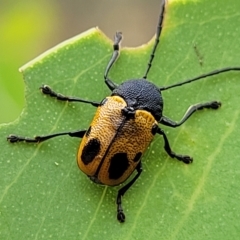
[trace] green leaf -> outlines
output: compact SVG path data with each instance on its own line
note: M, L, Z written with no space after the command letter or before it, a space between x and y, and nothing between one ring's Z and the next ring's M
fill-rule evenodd
M0 142L2 152L0 161L1 167L0 190L0 239L103 239L209 239L238 239L240 232L240 193L239 189L240 177L240 162L238 157L240 128L239 91L240 72L229 72L197 82L163 92L164 104L164 114L174 120L180 120L189 105L199 102L218 100L222 102L222 107L218 111L204 110L196 113L182 126L176 129L163 127L175 152L194 156L193 164L187 165L170 158L163 149L163 139L157 136L143 157L143 173L136 183L126 194L123 199L123 205L127 219L124 224L117 223L115 200L119 187L112 188L93 184L78 168L76 162L76 153L80 140L66 137L56 138L40 144L27 144L23 143L13 144L6 142L6 136L12 133L29 137L71 130L86 129L90 123L95 111L94 107L84 104L60 102L39 93L38 88L43 84L47 84L57 91L62 93L96 101L100 101L110 93L103 81L103 74L112 52L112 43L97 29L92 29L59 45L28 64L21 69L26 85L26 106L18 121L8 125L1 125ZM159 86L167 85L206 73L212 70L230 66L240 66L239 38L240 40L239 16L240 2L235 0L223 1L189 1L169 1L164 23L164 28L153 66L147 78ZM121 55L109 76L118 83L133 78L141 78L145 71L154 40L148 44L136 49L122 49Z
M0 123L5 123L16 119L22 110L25 104L24 97L24 84L21 80L21 76L17 70L21 64L30 59L30 57L39 53L40 49L45 49L47 45L48 40L59 34L59 29L62 27L59 21L58 11L59 11L54 2L46 0L38 1L32 1L24 0L18 2L17 6L11 1L7 1L1 2L0 17L0 30L1 34L0 43L0 51L1 55L0 62L0 112L5 112L0 115ZM6 111L7 109L11 109L11 111Z

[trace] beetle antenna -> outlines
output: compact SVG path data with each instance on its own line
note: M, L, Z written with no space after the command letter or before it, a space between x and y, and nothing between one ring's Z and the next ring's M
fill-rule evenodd
M171 85L163 87L160 87L159 90L162 91L172 88L187 84L198 80L206 78L212 76L222 73L230 71L240 71L240 67L226 67L228 68L218 69L220 70L215 70L206 74L203 74L197 77L191 79Z
M159 19L156 32L155 42L153 47L152 52L150 56L150 60L149 60L147 69L144 76L142 77L145 79L146 79L152 65L152 64L155 54L159 41L162 29L162 25L164 17L165 9L165 0L162 1L160 16L159 14Z

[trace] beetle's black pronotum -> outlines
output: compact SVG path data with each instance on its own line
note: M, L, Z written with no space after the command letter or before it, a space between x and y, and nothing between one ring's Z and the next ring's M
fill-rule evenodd
M142 171L141 158L143 154L156 134L162 135L164 142L164 149L170 157L175 158L186 164L192 163L192 157L175 153L171 148L167 137L163 130L159 127L158 123L174 128L181 125L195 112L204 108L217 109L221 106L220 102L215 100L190 106L180 121L176 122L163 115L163 101L161 93L163 91L215 75L230 71L240 71L240 67L230 67L217 70L169 86L159 87L147 80L147 77L152 65L154 57L159 41L161 33L165 10L165 1L163 1L158 22L155 41L145 74L141 79L133 79L127 80L119 85L113 82L108 76L110 69L117 59L119 54L119 45L122 39L122 34L117 32L114 39L113 50L112 56L106 68L104 76L105 83L112 92L111 96L106 97L100 102L89 101L79 98L66 96L54 91L48 86L44 85L40 88L42 93L63 101L80 102L90 104L97 108L95 115L88 129L73 131L69 131L31 138L22 137L15 135L10 135L6 138L11 143L24 141L28 143L38 143L62 135L67 135L74 137L82 138L77 155L77 162L79 167L90 179L96 183L112 186L118 185L130 177L136 169L136 174L118 192L116 201L117 205L117 219L121 222L125 222L125 217L122 206L122 198L125 193L139 177Z

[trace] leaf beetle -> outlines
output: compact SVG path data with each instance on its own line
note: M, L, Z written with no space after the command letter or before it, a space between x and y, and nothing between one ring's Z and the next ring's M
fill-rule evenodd
M168 86L162 87L158 87L147 80L147 76L151 68L155 53L160 39L165 11L165 0L161 5L161 10L157 27L155 41L145 74L141 79L133 79L127 80L119 85L113 82L108 76L109 71L118 58L122 36L121 32L117 32L114 39L113 50L112 56L106 68L104 76L105 84L113 93L100 102L88 101L80 98L67 96L56 92L46 85L40 87L42 93L50 96L62 101L79 102L90 104L97 108L95 115L88 129L74 131L70 131L32 138L22 137L12 134L6 138L11 143L24 141L28 143L38 143L56 137L64 135L68 135L72 137L82 138L77 155L77 163L79 167L93 182L110 186L115 186L125 182L136 170L136 175L131 178L118 192L116 200L117 206L117 219L121 222L125 222L125 216L122 206L122 197L139 177L142 171L141 157L153 139L156 134L162 135L164 142L164 149L171 158L175 158L188 165L194 160L189 156L175 153L171 148L167 137L164 131L159 127L158 123L174 128L183 124L192 114L198 110L206 109L218 109L222 104L218 101L213 101L191 105L180 121L176 122L163 115L163 101L161 92L170 88L176 87L215 75L229 71L240 71L240 67L229 67L213 71L185 81Z

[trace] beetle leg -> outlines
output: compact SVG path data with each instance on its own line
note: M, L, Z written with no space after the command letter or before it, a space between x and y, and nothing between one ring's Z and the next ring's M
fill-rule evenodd
M125 215L123 211L122 204L122 198L123 196L126 192L134 183L138 178L140 175L142 171L142 165L141 160L136 167L137 173L133 179L118 191L117 199L116 204L117 202L117 217L118 221L122 223L123 222L125 221Z
M108 74L112 66L116 61L119 55L120 44L122 39L122 33L120 32L116 32L114 39L113 50L114 50L111 58L106 68L104 76L105 82L108 87L111 91L115 89L118 85L114 83L108 78Z
M33 138L22 137L15 135L12 134L7 137L7 139L10 143L21 142L23 141L29 143L39 143L55 137L64 135L68 135L72 137L74 137L83 138L84 134L85 134L86 130L79 130L81 131L69 132L64 132L58 133L42 136L37 136Z
M96 102L85 100L80 98L68 96L63 95L60 93L58 93L53 90L47 85L42 85L40 88L43 94L48 95L52 97L57 98L57 100L64 101L75 102L79 102L88 103L96 107L97 107L101 104Z
M190 106L189 108L184 115L182 119L178 122L176 122L164 116L161 117L160 123L167 126L172 127L174 128L179 126L183 124L192 114L198 110L201 110L205 108L212 109L217 109L221 106L221 102L215 101L210 101L212 102L201 103Z
M158 134L162 135L164 139L164 144L165 142L164 147L165 151L167 152L170 157L175 158L181 161L182 161L187 164L192 163L193 159L189 156L187 155L183 155L177 154L171 150L171 148L169 142L165 133L162 129L158 128L157 131Z

